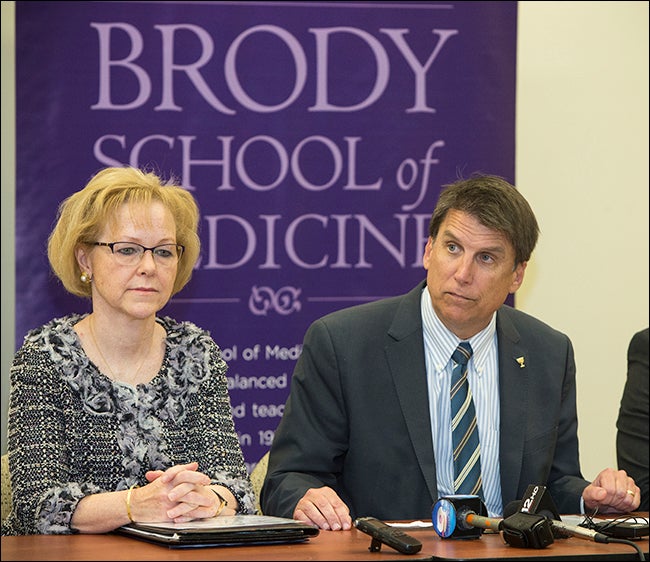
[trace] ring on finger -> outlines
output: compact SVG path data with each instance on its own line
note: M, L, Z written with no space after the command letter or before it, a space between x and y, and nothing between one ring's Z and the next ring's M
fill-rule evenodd
M625 492L628 494L632 496L633 498L635 495L635 491L634 491L630 489L629 489Z

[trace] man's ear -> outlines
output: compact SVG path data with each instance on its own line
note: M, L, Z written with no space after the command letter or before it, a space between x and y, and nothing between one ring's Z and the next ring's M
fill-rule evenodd
M522 262L517 265L513 273L513 280L508 293L512 294L516 292L522 284L524 279L525 272L528 262Z
M424 269L427 270L429 269L430 260L433 249L433 243L434 241L432 237L429 237L425 246L422 261Z

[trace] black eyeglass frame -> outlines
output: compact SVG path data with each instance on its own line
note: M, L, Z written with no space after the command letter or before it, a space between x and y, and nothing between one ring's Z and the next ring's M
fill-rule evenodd
M152 247L147 247L141 244L135 242L119 241L109 243L101 242L91 242L91 245L98 246L109 247L113 255L115 255L114 246L117 244L127 244L129 245L138 246L143 249L140 260L143 258L146 251L151 251L153 257L156 258L155 250L167 246L176 246L178 253L177 261L180 260L185 250L185 246L177 243L170 243L162 244Z

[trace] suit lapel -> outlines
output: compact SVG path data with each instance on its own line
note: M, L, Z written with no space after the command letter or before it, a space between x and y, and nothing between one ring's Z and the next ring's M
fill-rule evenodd
M525 439L528 400L529 378L533 366L528 364L528 349L521 345L519 333L509 316L501 308L497 313L497 327L499 366L500 424L500 465L502 496L505 504L517 498L517 494L522 465L524 443Z
M433 498L437 497L436 471L434 459L429 406L420 305L421 292L425 284L424 282L407 294L400 304L388 333L392 341L384 348L408 431L408 437L412 444L424 478Z

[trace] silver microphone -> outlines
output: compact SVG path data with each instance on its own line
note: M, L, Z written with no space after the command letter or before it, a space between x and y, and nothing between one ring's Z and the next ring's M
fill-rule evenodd
M565 536L573 536L584 539L600 543L609 543L609 537L602 533L590 529L569 524L554 519L550 519L552 528L558 531Z

